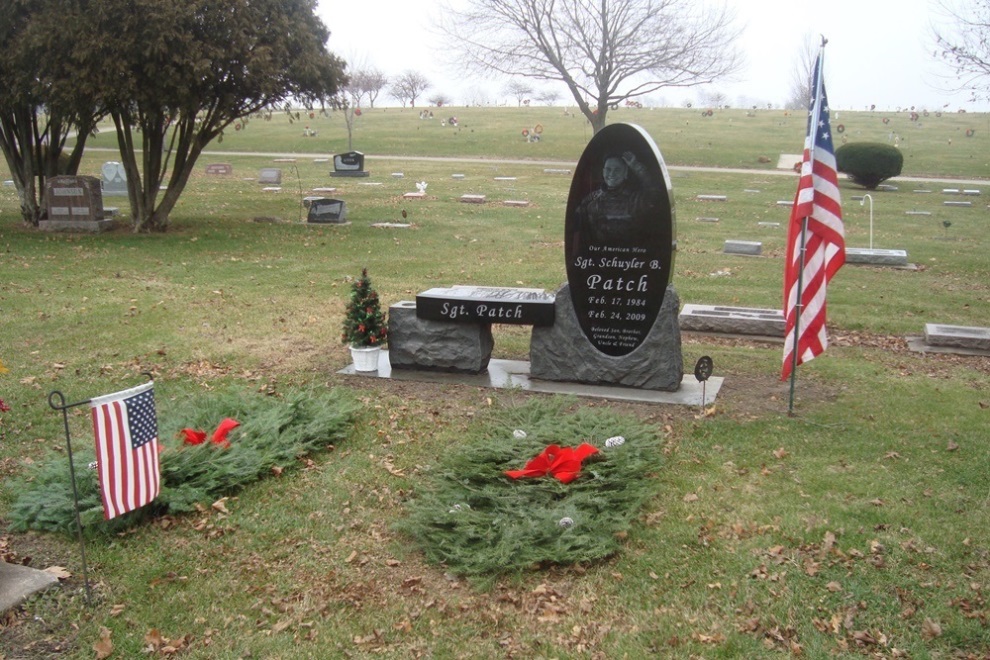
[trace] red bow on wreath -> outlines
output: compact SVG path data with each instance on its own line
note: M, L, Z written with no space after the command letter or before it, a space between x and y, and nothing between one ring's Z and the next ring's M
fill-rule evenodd
M505 474L511 478L516 479L524 477L538 477L550 474L563 483L569 483L578 477L583 460L592 455L598 453L598 448L583 442L578 448L573 448L550 445L540 454L528 462L523 470L506 470Z
M241 424L232 418L225 418L218 426L214 432L211 439L212 443L228 447L230 443L227 437L230 431ZM184 438L183 443L189 445L195 445L202 444L206 438L206 433L201 430L196 430L189 428L184 428L179 432Z

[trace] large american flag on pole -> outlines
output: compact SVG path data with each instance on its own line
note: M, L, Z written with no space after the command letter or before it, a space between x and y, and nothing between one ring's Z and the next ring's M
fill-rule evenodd
M160 479L158 453L158 435L153 386L153 381L140 386L91 400L100 490L104 507L104 517L108 520L145 505L152 501L160 492Z
M811 87L812 95L799 184L789 222L784 280L785 342L781 380L786 380L797 365L811 360L827 348L826 319L826 285L846 260L840 196L838 188L836 166L829 120L829 109L822 74L824 54L820 52L815 65Z

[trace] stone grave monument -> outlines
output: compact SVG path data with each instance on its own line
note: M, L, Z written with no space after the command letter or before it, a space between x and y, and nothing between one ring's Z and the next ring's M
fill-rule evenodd
M648 132L633 124L612 124L599 131L584 150L572 178L565 223L565 257L568 282L556 292L555 319L551 326L534 326L530 348L531 376L538 379L677 391L684 375L678 322L679 298L671 283L676 246L672 186L662 156Z
M209 175L218 176L229 175L233 173L233 166L229 163L211 163L206 166L206 174Z
M99 232L113 227L113 221L105 218L100 180L91 176L76 176L62 175L46 179L45 198L47 219L39 222L39 229L50 231L84 231Z
M282 170L278 168L260 168L257 180L259 184L266 185L281 185L282 179Z
M126 173L123 164L115 161L104 163L101 169L102 182L102 196L128 196L127 181Z
M341 154L335 155L333 159L334 169L329 175L336 177L369 177L371 173L364 170L364 154L356 151L352 151Z
M307 218L307 223L320 224L346 224L347 209L346 204L343 200L327 198L316 198L310 200Z

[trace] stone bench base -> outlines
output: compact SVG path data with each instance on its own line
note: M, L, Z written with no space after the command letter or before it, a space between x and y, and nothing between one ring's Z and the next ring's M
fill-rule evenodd
M469 323L423 319L417 318L415 301L401 301L389 307L389 359L393 369L410 369L468 373L481 373L487 369L494 345L490 323Z

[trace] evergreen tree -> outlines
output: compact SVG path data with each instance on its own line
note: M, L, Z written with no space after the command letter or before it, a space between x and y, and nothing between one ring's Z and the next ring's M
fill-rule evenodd
M387 324L385 316L381 309L378 295L372 286L366 267L362 272L361 277L352 284L352 290L343 326L342 341L346 344L356 347L368 347L383 346L387 340Z

